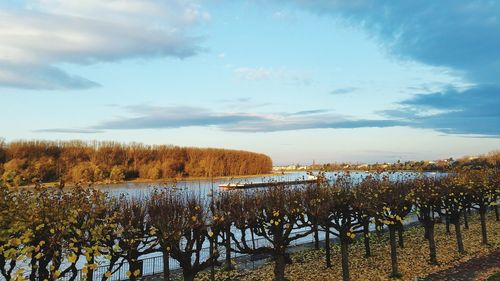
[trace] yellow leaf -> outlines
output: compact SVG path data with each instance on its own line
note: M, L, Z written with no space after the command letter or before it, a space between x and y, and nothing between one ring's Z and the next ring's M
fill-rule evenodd
M140 269L138 269L134 271L134 276L136 276L136 277L140 275L141 272Z
M73 254L72 254L68 257L68 261L71 263L75 263L77 260L77 256Z

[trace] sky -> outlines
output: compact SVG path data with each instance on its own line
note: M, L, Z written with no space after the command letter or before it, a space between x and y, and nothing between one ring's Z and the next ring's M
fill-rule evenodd
M342 162L388 162L456 157L481 154L500 149L500 1L473 0L413 1L355 0L351 1L319 0L207 0L203 1L169 0L2 0L0 7L0 136L8 141L24 139L65 140L78 139L250 150L270 155L276 165Z

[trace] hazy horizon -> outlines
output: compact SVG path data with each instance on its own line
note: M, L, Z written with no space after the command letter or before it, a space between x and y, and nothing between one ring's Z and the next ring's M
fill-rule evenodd
M211 147L253 151L269 155L276 165L344 162L365 163L439 159L483 154L500 148L500 37L493 35L500 34L500 2L484 1L338 1L305 1L293 0L267 1L95 0L8 0L0 3L0 97L2 101L0 136L9 141L22 139L63 140L103 140L127 143L166 144L187 147Z

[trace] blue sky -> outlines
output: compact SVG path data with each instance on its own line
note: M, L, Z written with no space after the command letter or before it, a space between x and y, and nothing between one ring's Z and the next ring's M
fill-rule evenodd
M348 161L361 162L431 159L484 153L500 147L500 1L312 1L288 0L272 1L90 0L7 0L0 4L0 131L0 136L9 141L20 139L80 139L242 149L266 153L274 159L275 164Z

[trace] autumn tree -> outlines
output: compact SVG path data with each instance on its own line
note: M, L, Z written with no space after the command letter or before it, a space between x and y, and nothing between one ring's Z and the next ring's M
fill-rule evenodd
M474 208L478 210L480 216L482 239L482 244L488 244L486 224L486 213L489 206L496 206L497 197L500 192L497 188L494 179L496 173L492 170L481 170L479 171L471 171L462 173L464 183L466 190L465 195L470 195L470 200L464 200L466 205L468 203Z
M467 189L464 184L464 178L458 175L448 176L442 183L441 193L440 195L442 203L442 207L441 211L443 215L447 217L450 223L454 225L457 247L458 252L461 254L465 253L460 225L460 217L465 208L470 205L465 195L467 193Z
M0 275L7 281L15 279L18 275L22 274L22 271L14 271L19 262L27 258L30 253L30 249L27 245L32 238L32 234L26 227L26 223L28 213L24 205L26 199L23 193L10 190L5 187L0 186Z
M431 264L438 264L435 237L434 233L435 225L437 220L436 215L438 215L441 208L441 194L440 190L441 186L441 179L422 177L413 181L412 188L407 197L411 200L415 207L415 212L420 222L423 226L425 230L425 237L428 241L429 245L429 258Z
M348 250L348 246L353 240L361 225L357 218L358 217L355 202L355 198L351 179L348 174L337 179L333 186L326 188L323 197L325 198L322 205L322 210L327 213L321 217L326 218L321 222L325 232L325 238L328 242L330 239L330 233L338 237L340 242L341 248L342 278L345 281L350 280L349 271ZM329 245L326 245L327 263L328 267L330 264L330 252Z
M147 204L138 198L122 198L119 203L120 209L120 213L117 219L118 231L120 235L117 246L120 252L120 257L128 262L129 266L129 270L127 274L130 280L134 281L143 274L142 262L139 259L140 256L156 252L157 238L153 234L153 229L147 211Z
M396 232L401 224L402 224L405 217L409 212L412 206L412 203L408 196L411 186L402 181L391 181L385 176L380 182L377 194L377 202L376 200L377 208L376 219L383 224L388 226L389 230L389 236L390 240L392 277L398 277L402 274L398 271L397 251Z
M103 249L105 246L102 242L106 237L110 229L116 230L116 227L112 224L112 220L108 213L108 209L112 203L112 199L108 197L105 193L92 189L76 188L66 192L65 201L71 206L70 215L67 219L67 229L64 246L66 256L65 260L68 265L65 269L61 269L60 276L74 280L78 277L78 270L77 265L81 257L85 258L82 270L86 275L86 280L93 281L94 271L97 267L97 258L102 257Z
M298 189L289 189L285 187L277 185L264 190L260 190L250 194L245 194L235 216L235 225L241 238L237 239L235 233L231 233L232 239L235 243L237 252L249 254L268 254L272 256L274 260L274 272L275 280L281 281L285 280L285 268L287 261L287 255L286 251L291 242L311 234L311 231L299 232L293 230L303 229L307 226L302 201L302 192ZM267 244L256 247L252 244L250 246L246 237L248 232L266 240Z
M235 220L235 214L237 213L240 206L241 198L241 192L223 192L212 197L213 199L211 206L211 226L219 235L221 239L220 243L225 249L225 263L224 265L226 270L232 270L233 268L231 257L232 255L232 240L231 229Z
M356 213L357 217L357 221L361 224L362 228L364 246L365 250L365 257L371 257L370 238L370 231L369 227L372 220L376 216L377 208L378 192L378 188L379 180L372 176L368 176L361 181L354 190L355 201L354 199L355 208L359 211Z
M168 265L168 257L171 257L177 261L182 269L184 280L194 280L195 276L201 271L215 264L219 264L217 260L219 255L216 249L212 249L207 258L203 259L201 255L206 241L215 246L214 238L218 236L217 230L209 227L209 218L206 204L197 196L190 194L187 195L165 190L153 194L148 203L148 211L152 222L154 235L158 237L158 241L164 258L164 267ZM169 268L164 268L164 276L165 280L169 280Z

